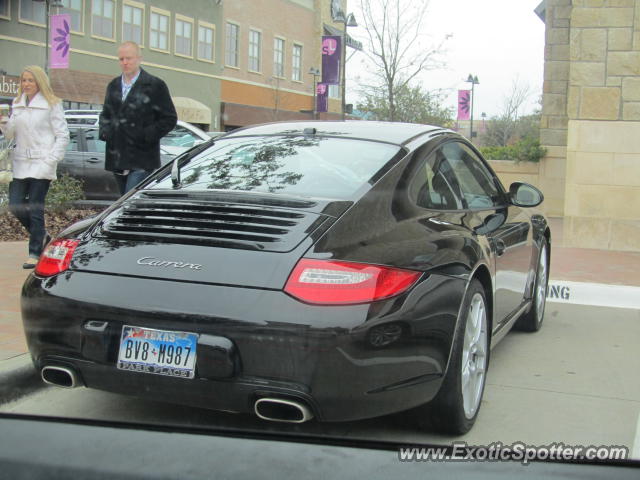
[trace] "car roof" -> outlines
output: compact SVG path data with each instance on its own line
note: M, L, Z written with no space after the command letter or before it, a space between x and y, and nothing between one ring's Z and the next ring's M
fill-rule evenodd
M65 118L69 125L78 126L96 126L98 123L101 110L67 110L65 113ZM202 140L207 140L211 137L205 132L199 128L187 122L178 119L177 124L188 129Z
M79 109L75 109L77 110L65 110L65 115L99 115L101 111L102 110Z
M225 134L225 138L232 138L237 136L260 135L300 135L312 133L318 135L343 137L386 142L403 145L420 136L437 132L455 133L449 130L436 126L395 122L361 121L300 121L298 122L277 122L241 128Z

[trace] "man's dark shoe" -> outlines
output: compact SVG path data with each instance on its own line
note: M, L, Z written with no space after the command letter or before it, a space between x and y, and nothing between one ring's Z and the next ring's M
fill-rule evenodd
M23 262L23 269L34 269L38 261L38 258L31 257L30 256L24 264Z

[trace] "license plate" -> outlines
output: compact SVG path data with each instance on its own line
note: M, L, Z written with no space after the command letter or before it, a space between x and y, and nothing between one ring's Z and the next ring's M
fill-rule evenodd
M117 365L118 369L192 379L195 374L196 347L198 336L193 333L159 330L126 325L123 326Z

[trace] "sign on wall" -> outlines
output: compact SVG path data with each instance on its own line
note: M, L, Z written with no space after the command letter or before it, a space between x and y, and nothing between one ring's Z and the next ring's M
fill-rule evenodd
M0 78L0 96L13 97L17 96L20 81L20 77L14 76L10 76L2 75Z

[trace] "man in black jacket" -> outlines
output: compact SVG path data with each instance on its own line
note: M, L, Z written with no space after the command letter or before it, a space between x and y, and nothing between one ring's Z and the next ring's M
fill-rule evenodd
M118 49L118 57L122 75L113 79L108 85L99 124L99 137L106 142L105 170L114 172L121 194L124 194L160 166L160 139L172 130L177 122L177 114L167 86L164 81L148 73L139 67L142 59L139 46L133 42L124 42Z

